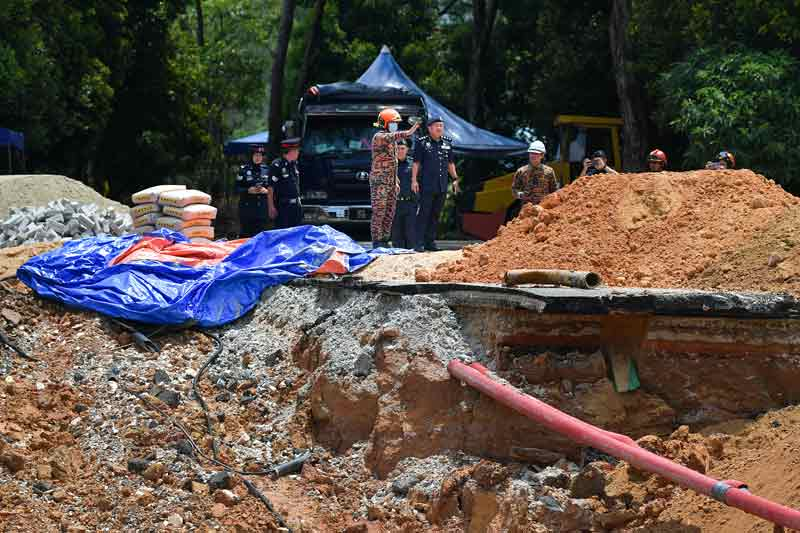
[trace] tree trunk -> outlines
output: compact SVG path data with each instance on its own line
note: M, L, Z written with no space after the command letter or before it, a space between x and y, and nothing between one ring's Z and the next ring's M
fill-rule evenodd
M279 153L279 147L282 135L281 127L282 123L281 111L283 98L284 80L284 70L296 4L296 0L283 0L278 39L272 69L270 96L270 105L268 121L269 127L269 153L275 158Z
M311 70L316 61L318 55L319 49L318 45L319 41L326 0L316 0L314 6L310 30L307 35L303 60L297 79L294 93L297 99L303 96L308 83Z
M615 74L617 91L623 122L623 134L624 140L622 154L622 162L624 170L629 172L643 170L648 146L648 133L647 114L644 102L641 85L627 66L631 56L631 44L628 38L628 31L630 8L630 0L612 0L609 22L609 34L612 62Z
M485 76L484 65L487 51L490 45L498 9L497 0L473 0L472 6L473 12L472 51L471 55L466 95L467 118L474 123L482 123L482 106L484 102L484 80Z
M197 42L200 47L203 47L205 43L204 28L204 18L202 0L196 0L197 29Z

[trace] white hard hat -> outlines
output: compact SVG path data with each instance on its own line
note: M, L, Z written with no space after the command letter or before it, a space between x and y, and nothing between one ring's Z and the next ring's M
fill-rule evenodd
M527 152L531 153L532 152L544 154L546 153L546 147L542 141L536 140L529 145Z

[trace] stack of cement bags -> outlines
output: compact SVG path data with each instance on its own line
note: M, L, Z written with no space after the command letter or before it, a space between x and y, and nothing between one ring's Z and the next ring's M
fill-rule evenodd
M211 200L211 196L199 190L187 190L185 186L179 185L160 185L136 193L131 197L135 205L131 209L134 220L135 232L144 233L160 228L165 228L182 233L193 242L209 242L214 239L214 229L211 222L216 218L217 209L209 205Z
M49 202L46 206L34 207L12 207L8 218L0 222L0 248L39 242L49 242L72 238L84 238L100 235L122 235L130 232L131 220L127 215L117 212L111 207L101 208L94 204L86 204L65 199L60 199Z

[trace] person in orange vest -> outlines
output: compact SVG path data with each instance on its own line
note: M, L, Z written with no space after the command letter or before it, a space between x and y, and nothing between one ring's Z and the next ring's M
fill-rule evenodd
M374 126L381 128L374 135L372 141L372 164L369 178L371 198L372 215L370 228L373 248L386 247L389 243L395 213L397 196L399 191L397 148L397 142L411 137L418 128L420 123L414 124L410 129L403 131L398 131L399 124L402 119L400 113L394 109L388 108L381 111Z

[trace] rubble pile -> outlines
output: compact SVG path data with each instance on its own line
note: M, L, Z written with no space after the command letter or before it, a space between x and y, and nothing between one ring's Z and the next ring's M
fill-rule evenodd
M762 522L616 462L593 450L565 451L519 446L518 439L548 438L539 428L449 377L444 367L452 357L486 359L470 330L441 296L379 294L285 286L270 288L255 311L216 332L224 347L199 380L199 390L208 406L211 433L191 385L215 351L215 341L195 330L169 330L153 337L162 350L153 354L138 347L131 333L101 316L71 311L56 303L38 299L21 282L0 282L0 327L21 348L40 361L26 360L0 345L0 515L7 529L24 532L60 530L78 532L106 530L275 531L276 518L248 490L245 479L257 487L294 531L476 531L547 532L592 530L667 531L686 526L698 531L746 531ZM794 465L800 428L800 409L787 408L754 422L731 423L701 436L682 428L666 438L646 436L638 444L715 477L747 480L756 492L790 505L800 503L800 471ZM591 392L602 416L609 414L610 382L599 385L586 368L567 391L563 378L552 391L533 381L519 387L580 417L593 419L578 408ZM232 473L200 456L194 446L208 457L216 445L221 460L235 470L262 473L310 453L302 468L283 477ZM631 393L629 411L661 419L665 413Z
M44 207L18 207L10 209L10 215L0 222L0 248L43 242L49 242L73 238L84 238L99 235L123 235L131 231L131 218L110 207L101 208L94 204L88 204L65 199L51 201Z
M84 204L94 204L101 208L111 207L123 214L127 212L127 206L105 197L82 182L58 175L38 174L34 175L0 175L0 219L6 218L11 208L22 206L31 206L38 207L45 206L48 202L64 198Z
M584 176L544 199L540 206L526 206L517 218L501 228L496 238L477 246L465 248L463 259L416 272L419 281L500 282L506 270L524 268L551 268L599 272L607 285L616 286L713 289L791 290L800 295L800 248L790 227L800 212L800 199L786 192L771 180L747 170L696 171ZM740 279L735 268L747 262L748 278ZM740 251L745 248L753 252L743 257Z

